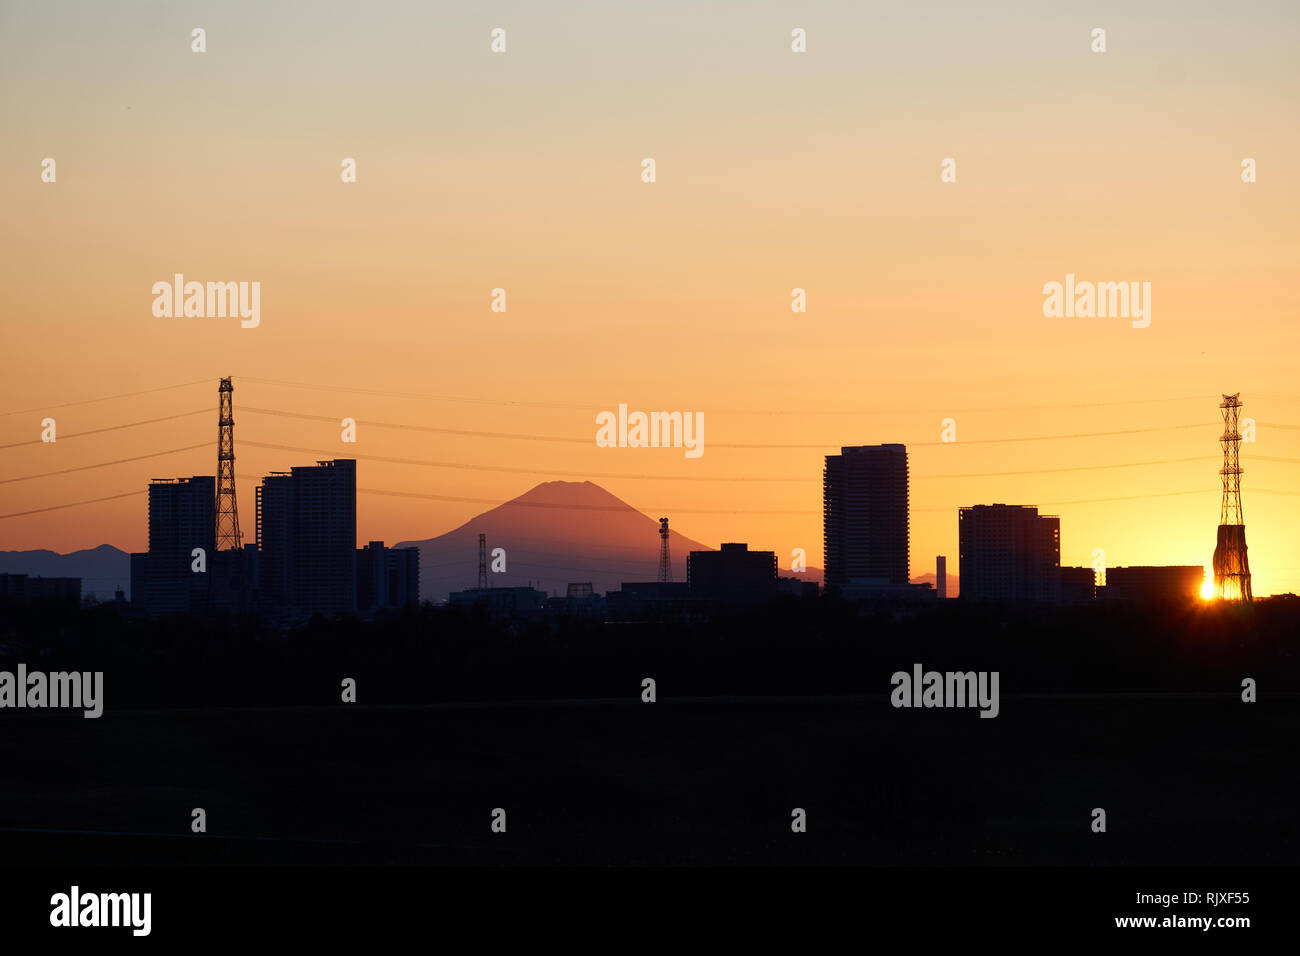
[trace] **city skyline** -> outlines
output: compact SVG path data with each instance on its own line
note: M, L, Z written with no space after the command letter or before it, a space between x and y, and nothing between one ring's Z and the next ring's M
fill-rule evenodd
M218 470L227 477L152 478L148 487L148 551L129 554L133 597L147 607L180 609L196 599L183 596L196 588L188 557L191 544L211 554L216 566L214 601L234 607L255 599L264 606L300 606L333 613L355 611L361 587L372 588L385 557L368 576L358 572L365 550L357 523L357 458L333 458L264 475L257 488L253 540L242 542L233 496L235 447L231 376L219 380ZM796 579L807 569L831 591L852 599L875 596L905 597L910 581L924 581L909 574L910 484L906 445L843 446L838 454L825 456L823 472L823 569L810 568L804 550L792 552L790 573ZM994 503L959 507L957 574L960 595L977 600L1071 602L1083 596L1083 572L1096 576L1091 590L1098 597L1112 563L1103 549L1093 550L1091 569L1062 562L1060 516L1039 515L1035 506ZM1236 591L1222 592L1217 573L1218 552L1213 565L1129 564L1153 592L1190 593L1201 600L1236 599ZM1238 491L1241 403L1237 394L1223 396L1223 520L1240 524L1243 513ZM460 526L460 531L551 486L591 487L617 505L556 501L531 504L563 512L605 512L621 509L649 522L649 517L591 482L547 481ZM440 603L442 589L400 583L403 572L394 564L394 589ZM667 557L668 518L660 518L660 582L673 580ZM345 443L355 443L356 420L342 421ZM723 542L707 553L747 547ZM1196 587L1186 587L1192 568L1200 568ZM617 573L605 567L584 569L594 574ZM620 425L619 444L626 444L626 421ZM546 560L531 565L553 575ZM516 537L507 530L502 541L512 545ZM1022 516L1040 531L1020 527ZM584 571L576 566L556 566L559 571ZM932 587L946 589L936 574ZM481 566L484 535L478 534ZM411 459L380 459L415 465ZM1247 573L1244 599L1251 600Z
M717 539L719 543L729 540L750 540L762 547L771 547L770 543L764 542L761 537L750 536L728 529L742 525L753 527L752 522L758 519L772 520L774 516L763 512L747 513L741 509L721 510L710 514L707 509L691 508L686 491L674 491L679 500L685 499L689 502L685 508L670 509L683 516L677 521L686 521L688 526L696 521L710 522L723 529ZM368 497L395 498L408 501L419 508L429 501L441 501L452 508L466 508L463 520L468 520L481 511L476 507L483 504L498 505L511 498L498 501L476 496L427 494L418 490L405 491L393 488L383 489L371 486L358 489L363 493L358 497L358 516L364 511L360 502ZM1194 557L1186 560L1154 559L1144 559L1141 552L1134 554L1108 548L1104 545L1098 545L1104 555L1102 562L1113 564L1120 562L1135 565L1178 565L1194 563L1210 568L1210 559L1198 560ZM400 514L397 522L386 528L383 535L370 534L358 517L357 544L358 548L367 540L401 540L421 537L422 530L401 524ZM332 457L342 458L353 457L364 463L380 466L396 462L408 467L422 463L424 459L398 458L370 453L371 461L367 463L367 452L350 450L360 447L359 443L339 443L339 452L333 452ZM272 469L262 476L248 474L238 463L245 457L241 452L240 437L243 433L237 429L235 438L236 456L235 474L237 491L242 486L241 499L250 497L251 483L264 481L265 477L295 466L287 464ZM40 518L80 511L87 511L115 504L119 506L132 500L133 493L127 492L108 501L82 506L51 511L7 519L6 524L21 521L33 522ZM1065 545L1070 535L1062 534L1061 565L1095 565L1097 556L1096 552L1076 546L1073 550ZM256 414L242 419L256 421L275 412L276 416L300 420L318 420L323 417L306 413L296 413L258 408ZM819 533L811 548L803 544L793 546L804 548L807 562L814 566L818 563L818 558L810 556L823 554L824 537ZM918 517L924 522L926 518L946 509L938 508L923 508L919 510L911 508L908 515L908 529L916 527ZM577 474L569 472L551 472L544 469L532 470L525 468L508 469L501 469L506 474L516 471L531 473L544 480L556 475L567 476L571 479L577 479ZM1077 503L1091 507L1104 507L1114 502L1122 505L1132 500L1131 496L1120 496L1113 497L1099 496L1100 499ZM291 448L300 453L307 454L323 460L330 449L322 447L311 449L298 446L273 446L272 450ZM952 509L954 517L961 508L979 504L1000 503L1012 503L1012 497L995 491L995 495L984 502L974 501L967 505L960 505ZM243 535L246 544L256 539L251 532L252 524L249 519L255 511L246 504L244 509L245 519ZM792 561L792 549L783 551L778 547L776 551L781 569L789 572ZM29 550L33 548L51 548L49 541L38 541L27 547L3 546L0 550ZM619 484L620 478L604 472L596 472L599 484ZM958 560L960 549L956 541L946 550L939 550L933 553L945 554ZM68 550L76 550L106 543L120 546L120 542L108 541L88 541ZM1264 558L1256 557L1255 562L1264 567L1264 579L1276 579L1278 575L1270 572ZM205 446L196 446L179 453L187 458L192 458L204 451ZM652 511L667 510L660 506L647 508L638 506L637 498L628 503L647 515ZM678 488L694 487L690 483L676 484L682 476L663 476ZM196 422L182 420L175 424L192 432L196 431ZM391 431L403 423L385 422L375 430ZM1249 514L1251 500L1249 479L1246 480L1246 490L1243 495L1247 502L1246 510ZM1105 473L1112 470L1108 468L1095 469L1091 465L1079 470L1086 474L1090 472ZM920 575L924 573L930 560L923 558L916 566ZM253 448L261 450L269 444L252 439L248 442ZM648 481L653 485L653 478L629 477L623 480L641 483ZM552 439L565 442L564 436L529 436L545 441ZM204 413L200 410L193 415L181 414L180 419L202 418ZM943 442L932 442L919 445L923 449L948 444ZM240 420L240 404L237 396L234 404L236 420ZM973 476L995 481L1006 476L994 474L986 476ZM904 463L905 486L911 483L907 465ZM179 455L159 456L156 461L171 460ZM1147 433L1145 429L1131 429L1132 434L1141 435ZM1272 591L1262 590L1256 584L1256 593L1264 596ZM1072 503L1067 502L1053 510L1067 510ZM525 487L523 492L536 486L539 482L534 480ZM1158 490L1152 497L1158 499L1167 493ZM448 465L455 471L454 464L439 460L438 465ZM1243 461L1249 466L1249 452L1244 452ZM419 423L406 423L406 427L420 428ZM361 421L356 424L361 428L369 427L367 422ZM172 481L176 478L159 478L155 475L154 480ZM716 476L704 476L707 481L717 481ZM120 472L125 469L113 464L113 470ZM1252 534L1252 551L1259 547L1253 543L1256 537ZM959 575L961 570L959 564L954 569L954 574ZM922 554L926 553L913 546L910 550ZM1193 494L1198 501L1203 495L1198 491ZM216 448L207 447L209 458ZM440 430L438 426L432 426L429 430L436 432ZM1062 438L1053 440L1074 441L1079 439ZM470 470L481 470L481 466L470 466ZM1122 472L1129 470L1125 468L1117 468L1113 471ZM1283 587L1277 593L1284 593L1290 589ZM1263 538L1268 539L1268 531L1265 527ZM909 450L904 446L904 461ZM1213 551L1213 539L1207 550ZM142 467L132 461L123 464L136 464L137 468ZM818 482L822 482L824 476L818 475ZM0 536L0 543L6 542L6 538ZM844 447L840 452L849 451L850 447ZM427 466L434 467L432 458ZM78 522L77 527L83 527L84 522ZM904 487L905 499L909 488ZM463 429L449 429L453 431L467 431ZM824 520L824 515L818 515L818 519ZM1068 560L1073 553L1075 560ZM931 476L916 476L925 479ZM1150 554L1150 549L1145 549L1145 553ZM436 535L438 531L434 530L430 533ZM78 468L73 474L81 473ZM789 516L780 514L781 519ZM662 453L668 450L656 449ZM999 496L1006 501L998 501ZM195 470L201 473L202 467ZM1219 432L1223 431L1221 422ZM32 447L31 443L27 443L27 447ZM798 453L804 453L802 447ZM209 467L207 471L216 471ZM823 487L823 499L826 492ZM129 551L133 548L122 548Z
M444 4L229 0L216 4L0 2L0 354L0 761L16 770L0 794L0 851L14 886L0 913L19 938L63 930L178 940L227 928L394 935L477 870L620 874L637 867L858 867L870 886L848 910L891 928L1012 940L1171 927L1200 933L1279 926L1277 876L1296 863L1293 742L1300 713L1300 244L1299 7L1293 0L971 4L963 0Z
M364 462L371 488L500 503L549 478L589 479L701 541L749 540L787 561L793 548L820 551L819 460L845 445L903 442L911 455L914 553L957 554L956 508L982 502L1022 502L1062 516L1064 564L1089 564L1093 548L1133 564L1210 564L1215 544L1220 395L1240 391L1258 440L1243 446L1243 491L1257 593L1300 591L1300 395L1293 385L1300 293L1294 285L1300 132L1284 122L1300 89L1290 58L1295 16L1287 4L1205 4L1196 16L1107 2L1073 14L1035 8L993 16L957 3L871 12L846 3L793 13L776 5L673 11L508 8L509 53L490 53L487 20L472 10L403 9L400 31L357 10L234 5L206 12L207 52L190 52L190 10L4 8L6 100L0 104L0 201L9 213L0 264L6 295L5 350L21 358L0 383L0 446L30 441L47 415L67 434L198 408L200 417L40 446L6 448L0 461L4 515L135 490L146 477L210 472L208 445L164 459L30 481L10 480L197 444L215 378L235 376L241 513L252 514L251 478L319 457L356 453L458 463L459 470ZM142 547L138 503L126 499L0 522L0 548ZM594 444L595 414L619 406L704 411L709 442L702 457ZM1148 328L1121 318L1046 317L1043 288L1067 278L1151 284ZM155 316L153 286L180 273L191 280L259 283L260 320ZM439 533L475 514L475 502L361 495L361 537L388 540ZM356 447L338 443L341 418L571 438L547 443L362 428ZM186 389L64 409L61 404L184 382ZM1095 438L1003 443L1000 439L1129 431ZM1109 50L1092 53L1089 32L1104 20ZM791 54L790 29L806 28L809 53ZM41 181L41 158L58 161L57 182ZM656 182L641 181L643 158L657 160ZM793 289L805 290L807 312L791 312ZM1243 159L1258 163L1257 181L1242 182ZM940 444L945 419L954 420L957 442ZM340 181L344 159L356 161L356 182ZM331 421L252 413L258 406Z

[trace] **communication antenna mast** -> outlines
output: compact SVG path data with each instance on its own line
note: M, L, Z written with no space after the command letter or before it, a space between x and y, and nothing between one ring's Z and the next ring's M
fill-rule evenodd
M234 426L232 409L233 387L231 377L220 378L219 393L219 420L218 465L215 510L215 538L217 550L241 550L242 544L238 520L234 473Z
M479 540L478 565L478 589L487 589L488 585L485 534L484 533L479 533Z
M659 532L661 539L661 545L658 576L658 583L672 583L672 570L669 551L669 523L667 518L659 518L660 526Z
M1243 472L1239 462L1239 447L1241 439L1238 426L1241 403L1238 394L1224 395L1221 405L1225 427L1221 440L1225 460L1221 470L1223 489L1221 516L1213 559L1215 596L1220 600L1249 603L1253 601L1240 488L1240 477Z

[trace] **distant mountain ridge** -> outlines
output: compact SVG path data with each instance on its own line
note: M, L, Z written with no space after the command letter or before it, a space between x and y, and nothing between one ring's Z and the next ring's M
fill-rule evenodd
M657 579L660 543L658 522L592 482L552 481L541 483L521 495L475 517L447 533L427 539L400 542L397 547L417 547L420 551L421 599L444 602L451 591L477 587L478 534L485 534L490 568L494 548L505 549L506 571L487 574L492 587L533 586L563 595L569 582L590 582L597 593L619 588L623 581L653 581ZM686 558L689 551L712 549L673 530L670 523L669 545L673 580L686 581Z
M657 516L648 516L591 481L547 481L439 536L399 542L392 547L417 547L420 551L421 600L445 602L450 592L477 587L478 534L485 534L490 569L493 549L504 548L506 571L488 573L490 587L532 586L563 596L569 583L590 582L597 594L619 588L624 581L657 581L660 542ZM82 578L82 595L110 601L119 585L130 599L130 554L105 543L95 548L60 554L50 550L0 551L0 573ZM688 552L715 550L670 528L670 553L673 581L685 582ZM797 575L789 571L790 556L778 554L779 575L822 582L823 570L811 567Z
M103 601L112 600L117 587L121 587L130 599L130 554L106 543L94 548L62 554L49 550L6 551L0 552L0 573L47 577L78 577L82 579L82 597L94 596Z

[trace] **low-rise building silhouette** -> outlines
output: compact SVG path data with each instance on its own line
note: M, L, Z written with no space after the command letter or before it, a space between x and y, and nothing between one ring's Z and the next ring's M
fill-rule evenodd
M21 605L50 601L75 604L80 601L82 580L78 577L51 577L31 576L19 573L1 573L0 578L0 602Z
M1060 603L1068 605L1086 604L1096 598L1096 572L1090 567L1080 567L1064 566L1059 568L1060 592Z
M817 581L785 576L780 576L777 581L777 594L783 597L792 597L802 599L809 599L819 597L820 587Z
M1103 597L1107 600L1135 603L1193 603L1199 598L1205 579L1205 569L1200 566L1132 566L1109 568L1106 572L1106 585L1100 590Z
M417 606L419 602L419 550L415 548L387 548L382 541L372 541L356 551L356 577L357 609L364 614L375 610Z
M240 614L254 612L258 609L258 593L260 562L260 553L256 544L250 542L237 549L218 550L211 557L209 564L209 605L214 611Z
M897 584L883 578L855 578L849 579L838 591L838 596L848 601L891 604L922 602L936 599L938 593L929 582Z
M961 508L959 512L959 589L962 600L985 602L1035 602L1056 603L1060 598L1060 522L1058 516L1039 515L1036 507L995 503Z
M565 596L549 598L546 604L547 610L555 614L591 618L595 617L603 612L605 603L602 597L594 591L593 582L572 582L567 584Z
M772 600L777 592L777 558L773 551L750 551L746 543L723 543L717 551L693 551L689 553L687 563L687 582L691 598L720 604L739 606L756 604Z
M693 618L696 602L692 600L688 583L679 582L655 582L622 582L619 590L607 591L605 601L605 620L610 621L638 621L683 622Z
M523 587L477 588L449 593L449 603L453 606L468 609L478 607L483 608L492 619L530 617L541 612L547 601L546 593L530 586Z

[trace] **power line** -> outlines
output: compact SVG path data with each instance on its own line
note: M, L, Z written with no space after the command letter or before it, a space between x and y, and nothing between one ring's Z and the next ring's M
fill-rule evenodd
M1176 458L1102 465L1072 466L1063 468L974 473L960 473L929 475L912 475L912 480L958 478L992 477L1073 472L1080 471L1097 470L1193 462L1218 461L1217 456L1198 456L1186 458ZM1300 458L1293 461L1300 462Z
M541 568L549 570L565 570L605 574L634 574L647 572L644 567L608 567L598 568L550 565L542 562L531 563L523 561L515 564L528 568ZM433 564L425 564L422 557L420 565L420 571L422 578L425 571L442 570L449 568L464 568L467 563L463 560ZM512 570L511 574L518 576L518 572Z
M207 408L141 421L128 423L57 436L59 441L77 437L81 437L174 420L204 414L211 414L212 408ZM0 449L7 449L35 445L46 444L43 440L37 439L29 441L0 445Z
M377 489L358 488L358 493L463 503L504 505L561 510L596 511L623 511L621 506L578 505L517 501L501 502L497 500ZM820 513L816 508L797 510L739 510L693 509L659 506L651 508L628 506L648 516L652 512L692 514L759 516L774 515L814 515ZM1214 489L1196 489L1186 491L1155 493L1136 495L1040 502L1040 506L1055 506L1190 495L1212 494ZM953 506L920 509L912 508L912 512L944 512L957 510L960 506ZM1253 489L1252 494L1300 495L1300 492Z
M508 507L523 507L548 510L566 510L608 512L624 512L628 508L645 513L650 511L671 512L687 514L768 515L806 515L814 512L807 509L780 511L758 511L668 508L641 508L629 505L583 505L513 500L502 502L498 499L491 499L378 489L358 488L357 493L462 503L481 504Z
M471 437L563 443L592 444L592 439L567 436L554 436L455 429L410 423L381 422L365 420L357 423L371 428L406 430ZM1217 427L1220 423L1212 422L1099 432L1023 437L964 440L960 442L909 442L907 447L920 447L1025 442L1114 436L1200 428ZM811 444L760 443L709 443L713 448L750 449L818 450L841 447L842 441ZM244 412L324 422L335 424L340 421L338 417L280 410L241 406L240 411Z
M352 453L348 456L359 460L507 474L551 475L589 479L724 482L817 482L820 476L785 477L745 476L662 476L639 474L513 468ZM912 480L1015 476L1112 469L1217 460L1214 456L1191 457L1046 469L1034 469L972 473L950 473L930 475L911 475ZM0 484L5 484L58 476L207 448L208 442L88 465L0 480ZM244 440L241 446L325 456L337 455L337 450L310 448ZM1300 464L1300 458L1253 455L1251 460Z
M147 493L147 489L140 489L135 491L57 505L25 511L0 515L0 519L5 519L42 513L130 497Z
M726 482L813 482L819 479L816 475L795 477L739 476L663 476L640 474L517 468L351 453L349 457L376 462L502 473L627 480ZM1189 457L1047 469L1032 469L991 472L912 475L912 480L1011 476L1060 473L1218 460L1210 456ZM202 443L89 465L0 480L2 484L62 475L206 448L209 443ZM244 440L244 446L314 455L330 456L337 455L337 449L320 449ZM1259 455L1250 455L1251 460L1298 464L1300 458ZM157 419L114 427L124 428L165 420ZM83 432L63 437L77 437L95 432Z
M781 477L737 476L659 476L655 475L517 468L372 455L348 452L346 456L358 460L454 469L532 475L555 475L568 477L668 481L756 482L803 482L817 480L819 476ZM302 454L334 456L338 455L338 449L327 450L241 440L240 446L294 452Z
M102 397L93 399L86 399L4 412L0 412L0 417L37 412L88 404L92 404L130 397L204 384L210 384L210 380L205 379L192 382L181 383Z
M527 401L401 391L352 386L326 385L239 376L239 380L255 384L338 393L348 393L487 406L583 411L593 411L598 404ZM908 407L905 414L954 414L1059 410L1116 407L1124 405L1206 401L1208 395L1189 395L1119 401L1085 402L1006 406L923 408ZM98 403L211 383L207 378L198 380L86 399L1 412L2 417ZM777 416L807 416L883 414L877 406L850 409L824 408L813 409L711 408L715 413ZM1271 400L1298 401L1300 396L1260 393L1258 397ZM1268 426L1297 430L1300 426L1270 425Z
M406 430L471 437L492 438L548 442L574 443L587 444L589 439L564 436L548 436L455 429L407 423L387 423L365 420L357 423L367 427ZM341 420L336 417L278 410L257 408L241 405L240 412L326 422L336 424Z
M371 455L349 452L346 457L366 461L502 473L628 480L727 482L820 482L820 475L814 474L799 477L719 476L691 476L687 475L665 476L624 473L609 473L544 469L529 469ZM912 480L1010 476L1072 472L1219 460L1214 456L1191 457L1047 469L1036 469L973 473L959 473L911 476ZM336 456L339 450L301 447L251 441L242 441L241 446L325 456ZM1256 457L1262 460L1300 463L1300 459Z
M630 508L648 516L650 512L665 512L687 514L756 516L781 515L785 516L816 515L819 509L783 510L731 510L666 507L643 508L630 505L583 505L491 499L378 489L357 488L358 494L364 494L450 502L558 510L620 512ZM1051 506L1095 503L1126 500L1142 500L1165 497L1208 494L1212 489L1197 489L1185 491L1098 498L1040 502L1038 506ZM0 515L0 519L19 517L146 494L148 488L114 495ZM1251 489L1251 494L1290 496L1300 496L1300 491L1264 489ZM954 511L960 506L938 507L940 508L910 509L914 513ZM239 480L252 483L261 480L252 476L238 476Z
M49 477L96 469L115 465L165 456L193 450L204 449L211 447L210 441L200 444L194 445L105 462L38 474L12 478L0 479L0 484L4 484Z
M607 560L621 560L630 558L640 564L640 560L636 555L644 555L643 543L635 548L635 556L628 547L609 549L583 547L583 556ZM560 552L514 547L507 547L509 554L529 554L547 556L565 556ZM455 556L463 556L467 553L465 548L451 548L437 551L430 551L427 556L431 558L439 558ZM459 530L469 527L467 523L451 532L426 539L418 539L418 543L426 544ZM685 541L693 540L674 529L672 533L678 539ZM650 561L657 561L658 554L652 554ZM472 541L469 550L472 559L473 545ZM500 539L493 537L494 543ZM411 546L409 539L406 546Z
M1007 443L1116 436L1198 428L1217 427L1222 423L1214 422L1210 423L1201 423L1098 432L1024 437L1016 438L964 439L960 442L907 442L907 447L928 447L959 444L965 445Z
M1042 501L1037 503L1036 507L1082 504L1128 500L1143 500L1152 498L1207 494L1206 488L1187 491L1151 493L1152 494L1055 501ZM958 509L951 507L943 507L939 508L910 509L917 512L948 512Z
M387 397L506 407L525 407L566 410L591 411L597 408L597 404L587 404L508 400L465 396L445 395L333 385L323 385L248 377L239 377L242 382L319 391L365 394ZM1200 395L1112 401L988 407L906 409L910 413L936 414L1029 411L1111 407L1177 402L1203 402L1214 396ZM850 409L801 409L711 408L713 412L731 414L779 415L841 415L882 414L878 406Z
M466 566L462 550L441 551L424 553L422 549L421 558L421 570L447 567ZM607 570L630 572L646 570L646 562L634 560L627 550L618 553L618 560L605 566ZM530 565L528 560L518 561L516 555L533 555L543 557L568 557L571 553L518 548L506 546L506 550L511 561L517 564ZM442 564L424 564L424 558L434 559L450 557L460 555L460 560ZM605 557L599 552L584 549L581 555L585 558L601 559ZM588 568L569 568L569 570L595 570ZM634 562L629 564L629 557Z
M246 377L238 377L241 382L332 392L342 392L411 399L506 407L527 407L566 410L590 411L596 406L588 405L504 400L405 392L333 385L325 386Z

